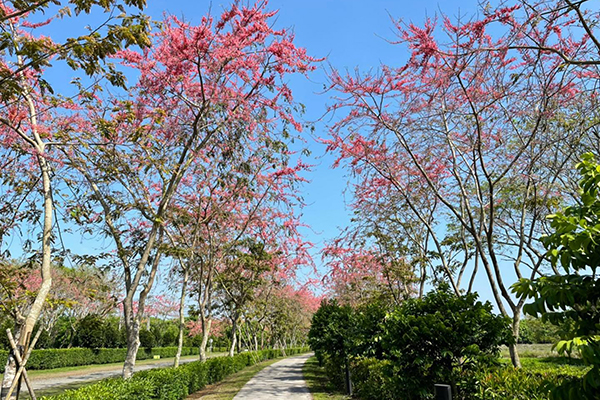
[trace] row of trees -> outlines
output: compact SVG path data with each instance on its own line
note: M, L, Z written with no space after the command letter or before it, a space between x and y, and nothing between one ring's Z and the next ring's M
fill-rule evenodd
M272 348L284 348L305 343L311 315L317 307L318 299L307 289L297 290L281 281L276 281L267 276L261 275L248 277L240 269L240 276L230 275L228 281L221 277L217 279L212 307L214 316L209 334L214 346L222 347L229 346L232 352L238 347L257 349ZM41 333L36 344L36 348L69 348L73 347L102 348L126 347L127 343L120 299L121 293L116 278L112 278L95 268L76 268L54 267L54 284L37 327L41 327ZM139 337L142 348L177 346L180 326L178 321L179 303L165 295L148 296ZM12 284L12 289L5 288L4 294L11 296L2 297L0 316L0 328L14 330L20 314L29 309L40 286L39 272L35 265L14 263L3 268L3 272L11 275L3 281ZM197 307L192 306L185 317L183 336L183 347L202 347L204 333ZM10 345L7 337L0 337L0 349L9 350ZM239 263L246 255L232 261ZM242 293L236 293L241 288Z
M513 6L481 7L479 17L454 19L443 15L420 26L393 20L398 39L392 43L409 47L409 62L400 66L382 65L378 72L331 73L331 88L337 99L330 109L341 115L325 142L339 157L335 164L346 165L354 179L354 223L324 251L333 269L328 282L339 293L355 287L367 294L373 284L385 287L397 303L413 295L422 296L427 282L448 282L456 294L473 292L476 274L484 273L500 313L511 317L513 334L517 339L526 296L511 293L510 285L520 278L534 279L547 274L560 275L556 263L548 263L547 252L539 238L551 230L546 216L577 201L577 174L573 166L584 151L600 154L596 90L600 81L600 41L596 32L600 15L589 2L562 0L522 1ZM521 365L515 345L509 347L514 366Z
M296 191L308 166L287 146L302 127L296 119L298 108L285 81L290 74L310 72L315 60L293 44L293 34L273 28L274 12L267 11L264 3L246 6L235 3L218 16L205 16L196 26L169 15L149 33L150 23L145 16L129 14L128 10L144 8L144 0L63 2L11 1L0 3L2 103L0 107L0 143L2 179L0 198L0 243L5 261L9 257L7 245L19 232L39 239L39 251L32 251L31 265L38 269L39 286L30 305L15 317L17 343L25 350L34 344L41 331L33 332L54 288L59 266L67 255L60 226L72 226L76 233L105 242L104 252L79 258L89 264L111 268L122 281L124 293L122 308L128 348L122 375L127 379L132 374L148 298L160 267L171 261L170 281L180 288L178 345L182 347L185 324L186 298L192 295L202 329L201 355L203 359L213 319L223 313L231 318L235 343L241 320L245 318L252 300L290 290L298 266L311 264L307 243L299 236L297 210L303 204ZM108 20L59 43L45 33L74 22L79 15L91 12ZM2 385L2 396L6 396L18 370L14 353L9 355ZM72 77L72 87L52 82L54 74ZM1 299L10 299L12 287L5 279L7 292ZM125 76L134 77L134 83L126 83ZM41 21L41 14L52 17Z

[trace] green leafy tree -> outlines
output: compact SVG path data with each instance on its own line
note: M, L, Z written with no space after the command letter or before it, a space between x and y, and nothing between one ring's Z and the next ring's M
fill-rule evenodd
M553 391L552 396L557 399L595 399L600 389L600 281L597 276L597 270L600 265L600 166L591 153L585 153L576 167L583 178L579 181L580 195L580 203L548 217L554 232L541 238L553 267L562 266L564 274L541 277L535 280L522 279L512 287L517 296L526 296L534 301L524 307L524 312L533 316L541 316L542 321L547 321L560 326L568 320L572 321L573 331L569 338L556 343L555 348L561 354L570 354L575 351L579 353L583 361L592 367L581 381L570 382Z
M99 315L89 314L78 322L77 337L76 345L87 348L98 348L105 347L105 324L103 320Z
M145 349L149 351L150 350L156 345L156 338L152 331L145 329L141 329L139 335L140 346Z
M397 392L408 393L407 399L419 399L430 398L434 383L449 383L459 398L468 398L475 389L476 375L482 368L491 364L498 358L500 345L512 343L514 339L510 329L510 318L492 314L492 304L477 301L477 294L455 295L447 284L441 284L439 289L429 293L421 299L410 299L387 316L383 323L384 329L382 337L383 358L391 361L390 370L386 372L395 382Z
M348 373L349 367L349 357L353 352L356 339L355 320L354 310L348 305L339 305L336 300L323 300L320 307L313 316L311 328L308 334L308 343L313 350L320 364L326 363L328 374L336 384L341 384L340 378L343 374L344 368ZM347 374L346 379L347 390L351 392L349 377Z

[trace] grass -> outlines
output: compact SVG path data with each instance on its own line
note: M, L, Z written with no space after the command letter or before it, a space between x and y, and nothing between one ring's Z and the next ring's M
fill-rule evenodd
M565 373L565 374L581 376L591 367L584 366L582 360L577 357L567 357L559 356L558 353L552 350L552 344L518 344L517 346L521 362L523 369L539 372L548 372L552 371ZM501 351L502 357L501 361L507 365L511 363L508 350L505 346Z
M221 382L208 386L201 390L188 396L188 400L194 399L211 400L229 400L233 398L251 378L263 369L276 362L281 360L283 358L278 358L270 360L264 361L244 369L226 378Z
M303 368L303 376L314 400L343 400L350 399L350 397L344 394L331 384L325 373L324 368L320 367L316 358L313 356L308 359Z
M517 344L518 353L521 358L527 358L550 357L557 357L558 353L552 350L553 344ZM508 347L502 346L501 353L503 357L508 358L509 354Z

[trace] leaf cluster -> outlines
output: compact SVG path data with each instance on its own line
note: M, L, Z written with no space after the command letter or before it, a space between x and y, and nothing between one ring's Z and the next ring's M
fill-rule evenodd
M592 398L600 389L600 283L596 271L600 263L600 165L596 162L593 154L587 153L581 156L581 162L576 165L582 178L579 183L580 193L580 203L567 208L563 211L549 216L554 233L540 238L547 250L547 255L553 265L562 267L566 274L542 277L532 281L523 279L513 286L513 291L519 296L524 296L534 301L524 307L524 312L533 316L541 316L542 320L558 325L568 320L573 320L573 330L568 339L559 341L555 346L559 353L571 355L572 351L577 351L587 365L591 365L592 369L579 381L570 383L555 392L554 397L560 399L568 399L574 393L579 396Z

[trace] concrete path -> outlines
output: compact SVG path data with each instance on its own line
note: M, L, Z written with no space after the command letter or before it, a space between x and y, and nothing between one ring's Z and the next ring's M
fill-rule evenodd
M306 354L304 355L290 357L273 364L259 372L249 381L246 384L234 398L234 400L265 400L278 399L301 400L311 400L312 398L303 378L302 368L306 360L313 354Z

